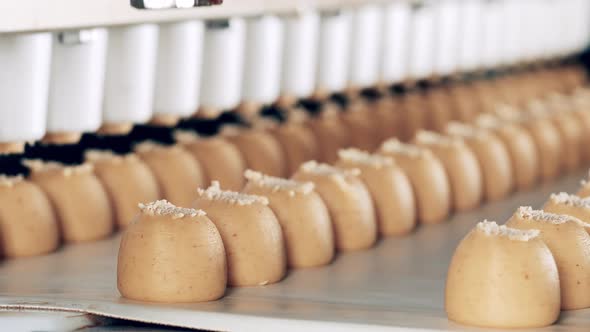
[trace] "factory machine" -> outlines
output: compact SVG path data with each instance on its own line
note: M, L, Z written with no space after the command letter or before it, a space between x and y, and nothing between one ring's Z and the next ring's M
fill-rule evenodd
M142 143L171 145L189 132L196 137L223 137L243 152L248 169L288 178L307 157L333 164L338 149L352 146L373 152L389 136L410 143L420 129L443 133L450 121L474 124L477 114L501 112L496 108L537 109L569 98L589 108L586 73L581 56L590 42L590 2L583 0L248 0L29 0L0 2L0 173L6 186L12 186L10 178L19 176L27 180L39 162L82 165L86 151L97 150L126 154ZM332 264L321 268L291 270L281 283L259 287L229 288L222 300L204 303L158 304L126 300L117 292L116 267L119 232L96 241L73 241L84 236L71 233L57 251L25 258L9 257L4 247L0 270L0 330L65 330L94 325L96 329L137 328L136 323L205 330L454 330L466 328L447 320L444 310L444 282L450 257L458 242L475 223L487 218L506 219L520 204L540 205L551 192L575 190L590 163L581 162L566 171L497 200L482 203L476 209L454 214L442 225L423 225L407 236L382 238L374 249L339 254ZM307 127L317 140L315 155L288 151L289 138L279 133L288 122ZM590 328L589 310L567 311L558 323L559 331L582 331ZM287 156L281 167L272 168L272 151L249 132L273 133ZM0 225L13 200L0 192ZM329 119L343 121L345 128L339 135L330 130ZM41 187L57 197L62 189ZM209 152L201 152L201 163L209 157ZM216 180L212 168L207 180ZM11 242L5 233L1 243Z

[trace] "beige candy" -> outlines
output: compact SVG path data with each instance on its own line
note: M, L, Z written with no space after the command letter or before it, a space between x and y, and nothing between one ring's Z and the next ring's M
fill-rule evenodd
M373 103L374 111L374 115L377 121L377 128L379 132L379 140L383 141L396 136L399 135L401 128L399 106L398 100L392 96L383 96Z
M582 134L580 148L581 157L584 165L590 164L590 113L589 104L584 103L582 108L578 109L572 113L578 120L582 130L581 129Z
M338 107L332 104L327 104L319 115L308 123L316 138L320 153L320 160L327 163L332 163L336 161L338 157L337 154L340 149L348 147L351 145L351 139L347 127L340 117Z
M253 286L270 284L280 281L286 274L286 256L283 235L280 224L273 212L268 206L268 198L260 196L243 194L236 192L220 190L219 183L215 182L206 190L199 189L195 206L206 211L208 215L219 231L224 244L227 256L228 272L228 284L232 286Z
M558 267L561 290L561 308L565 310L581 309L590 307L590 236L587 232L589 225L572 216L549 213L527 207L521 207L507 223L508 226L520 229L537 229L541 231L540 236L552 252Z
M166 201L156 201L146 205L140 204L141 212L134 222L125 230L121 240L118 257L117 274L117 286L121 294L127 298L141 301L174 303L175 302L193 302L212 301L222 297L226 289L227 273L225 250L219 232L203 211L176 207Z
M284 237L288 265L293 268L302 268L320 266L328 264L332 261L334 254L334 242L332 225L329 213L322 199L315 191L313 182L301 182L264 175L247 169L245 176L248 181L243 191L244 193L264 196L268 198L270 207L275 214L281 226Z
M546 181L554 179L559 175L561 167L562 143L561 135L556 127L550 119L541 114L535 115L533 110L522 122L523 127L528 130L535 143L539 159L539 163L540 169L539 174L541 179Z
M552 194L549 200L544 204L543 210L550 213L568 215L579 219L587 223L590 222L590 198L584 198L576 195L572 195L562 192L558 194ZM590 229L586 230L590 231Z
M447 277L445 295L445 309L450 320L463 324L491 328L533 328L551 325L558 319L560 312L560 285L556 263L548 247L542 240L537 230L519 230L498 225L494 222L485 221L478 224L460 243L456 249L450 264Z
M310 161L303 164L297 172L293 175L293 179L300 181L310 181L314 183L316 190L323 200L327 207L331 218L335 235L336 248L344 251L361 250L369 248L375 244L377 237L377 221L372 199L366 187L358 177L359 169L347 170L325 164L320 164L314 161Z
M77 166L66 166L57 163L34 160L24 162L31 168L31 180L42 188L51 202L59 222L63 238L66 242L73 243L93 241L103 238L111 234L114 227L113 212L107 192L93 171L93 167L89 164L84 164Z
M458 211L464 211L472 209L476 207L481 203L483 196L483 175L478 161L476 156L461 138L444 136L433 132L421 131L416 136L415 143L422 147L427 148L442 162L448 176L452 193L453 207Z
M59 227L53 210L50 201L38 186L31 182L24 180L21 176L15 177L0 176L0 251L3 256L10 258L40 255L54 251L59 245Z
M149 167L155 176L159 185L162 197L176 205L181 206L190 206L195 198L195 190L205 184L204 173L198 161L192 155L179 145L165 146L149 142L145 142L138 145L135 150L137 154Z
M446 173L443 165L434 155L431 151L414 145L402 143L396 139L391 139L383 143L379 151L380 154L392 157L408 176L411 182L416 199L418 214L418 219L421 223L432 224L443 222L449 216L451 205L451 190L448 177Z
M348 129L351 140L351 145L362 150L372 151L377 148L381 140L377 122L379 119L374 114L369 106L364 102L356 100L352 102L341 116L343 121Z
M454 106L452 109L454 111L450 118L457 119L455 120L462 122L471 122L477 115L477 109L476 100L470 87L464 84L453 85L450 90L451 102Z
M452 122L447 127L447 133L451 136L463 138L465 142L475 154L479 162L483 176L484 190L484 198L489 201L494 201L505 197L512 191L514 184L512 167L509 153L503 142L496 136L486 130L467 125Z
M417 219L416 204L411 183L402 169L395 164L392 158L371 154L355 149L346 149L339 152L340 159L335 166L350 169L359 169L361 178L367 187L373 199L376 208L379 232L382 236L396 236L408 234L415 228Z
M190 153L198 160L202 167L204 172L205 183L212 181L218 181L220 185L231 190L241 190L244 184L243 173L247 167L244 158L238 148L233 144L227 140L221 137L198 137L196 134L184 132L177 132L175 136L177 141Z
M287 163L288 175L293 174L299 167L303 163L310 160L314 160L318 158L320 153L317 140L312 130L304 124L302 123L287 122L276 129L273 133L276 138L280 143L284 150Z
M256 128L254 129L242 129L242 130L229 127L224 133L228 140L238 147L246 162L247 168L275 176L285 176L287 172L287 162L285 152L277 139L265 129Z
M399 136L402 125L400 111L400 101L395 96L383 96L373 103L375 110L375 116L377 120L380 142L394 137Z
M533 138L526 130L515 123L507 121L502 121L495 116L487 114L477 118L476 122L479 127L489 130L502 140L507 149L510 156L514 178L514 182L517 190L526 190L531 188L536 182L538 178L540 166L540 162L538 152Z
M562 145L561 146L562 153L561 157L562 165L561 163L562 169L566 172L570 172L578 169L581 164L581 152L582 148L581 145L583 141L583 129L574 112L570 112L568 110L551 114L551 118L561 136Z
M109 196L115 216L115 223L120 227L125 227L133 220L137 213L137 203L144 202L154 201L160 198L160 191L157 180L148 166L136 156L132 154L122 156L116 155L110 152L92 151L86 152L86 160L93 164L95 173L103 185Z
M408 141L412 139L419 130L428 128L428 115L426 112L427 107L425 103L424 96L419 92L410 92L405 94L403 98L402 107L400 107L401 119L402 127L398 138L403 141Z
M430 128L435 131L440 132L445 130L447 124L451 121L453 116L452 111L452 107L450 97L446 89L442 88L437 88L429 91L426 96L426 100L428 107L428 113L430 120Z
M0 154L2 154L23 153L25 149L25 143L23 142L0 142Z

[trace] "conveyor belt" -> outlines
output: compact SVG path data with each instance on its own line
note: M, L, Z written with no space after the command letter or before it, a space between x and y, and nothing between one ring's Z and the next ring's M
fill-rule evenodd
M332 265L320 268L291 271L285 280L278 284L260 287L230 289L222 300L210 303L165 305L140 303L122 299L116 288L116 258L120 236L96 243L68 246L54 254L42 257L7 261L0 264L0 308L21 309L62 310L181 327L216 330L270 330L293 331L312 330L325 331L329 329L368 331L391 330L465 330L465 328L447 321L443 306L445 277L449 260L458 242L476 222L487 218L503 223L519 205L541 206L551 192L574 191L586 173L579 172L553 183L540 186L533 191L515 194L505 201L485 205L479 210L458 215L443 225L421 227L413 236L382 240L374 249L363 252L340 254ZM590 309L562 313L559 324L546 330L553 331L588 331L590 327Z

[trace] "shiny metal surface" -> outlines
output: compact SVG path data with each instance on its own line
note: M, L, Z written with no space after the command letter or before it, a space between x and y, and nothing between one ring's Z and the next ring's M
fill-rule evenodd
M198 0L194 1L186 0L132 0L137 7L148 5L153 8L160 7L188 7L188 3L193 3L190 8L159 10L143 10L132 7L129 0L21 0L17 2L11 1L0 1L0 33L15 33L20 32L65 30L92 27L103 27L138 24L149 22L168 22L198 19L223 19L238 16L253 16L272 13L292 15L306 9L312 9L325 10L362 4L367 0L240 0L223 0L223 4L193 7L195 3L216 3L220 0ZM370 0L374 2L382 2L386 0Z
M221 5L222 0L162 0L130 0L130 4L134 7L140 9L161 9L184 8L189 8L199 6Z
M0 308L12 309L29 308L63 310L165 325L215 330L280 330L285 331L318 330L374 331L387 330L471 330L448 321L443 308L445 275L450 258L458 242L475 223L485 218L503 223L519 205L541 206L551 192L574 191L586 172L577 172L554 183L539 186L533 191L516 194L504 201L485 205L479 210L455 216L447 223L435 226L421 227L413 236L382 240L374 249L363 252L340 254L331 265L320 268L291 271L283 282L269 286L230 289L222 300L210 303L165 305L134 302L120 298L116 288L116 259L119 237L115 236L105 241L83 245L69 246L52 255L36 258L7 261L0 264ZM563 312L559 324L544 331L588 331L590 324L590 310Z

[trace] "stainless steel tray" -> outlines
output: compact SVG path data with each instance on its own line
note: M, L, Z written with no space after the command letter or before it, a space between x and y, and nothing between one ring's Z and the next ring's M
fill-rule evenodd
M421 227L411 237L383 239L373 250L339 255L332 265L320 268L291 271L281 283L261 287L229 289L222 300L209 303L169 305L141 303L122 299L116 288L116 258L120 236L92 244L67 246L55 254L41 257L0 262L0 307L8 310L27 309L70 311L165 325L212 330L279 330L286 331L319 330L373 331L388 330L470 330L447 320L443 305L445 277L449 260L458 242L478 220L488 219L504 222L519 205L541 206L551 192L574 191L586 173L578 172L553 183L540 186L533 191L515 194L505 201L485 205L476 211L455 216L443 225ZM563 312L558 325L545 329L549 331L590 331L590 310Z

